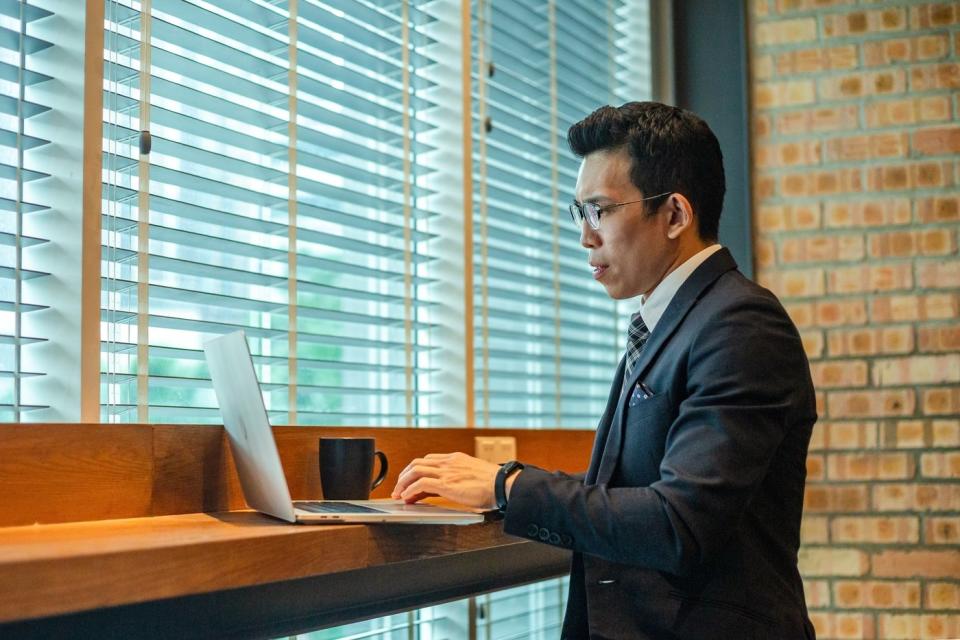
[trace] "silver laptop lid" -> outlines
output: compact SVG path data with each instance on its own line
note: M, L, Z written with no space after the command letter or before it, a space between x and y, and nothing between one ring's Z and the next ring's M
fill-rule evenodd
M291 499L244 333L239 331L212 339L203 345L220 411L228 436L245 499L249 506L261 512L292 522L296 521L293 504Z

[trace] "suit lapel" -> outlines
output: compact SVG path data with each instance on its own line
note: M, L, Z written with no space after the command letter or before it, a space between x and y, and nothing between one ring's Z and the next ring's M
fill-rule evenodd
M603 461L597 472L596 484L604 484L610 481L619 459L624 425L625 407L634 386L645 374L650 365L654 362L657 355L668 342L699 299L721 275L738 267L728 249L723 248L712 255L691 274L673 297L646 343L623 390L617 389L617 405L602 456Z
M622 357L615 373L605 410L599 422L589 466L584 482L587 485L595 484L602 454L606 447L606 442L610 432L610 427L616 417L615 413L619 404L620 390L622 386L625 367L625 357Z

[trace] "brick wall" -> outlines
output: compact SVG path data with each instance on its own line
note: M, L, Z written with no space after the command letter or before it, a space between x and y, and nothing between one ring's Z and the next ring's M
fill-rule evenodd
M841 0L750 0L750 22L755 243L757 279L779 295L801 331L818 393L820 419L811 442L801 561L811 614L820 638L960 638L960 260L957 253L960 200L960 2L904 2Z

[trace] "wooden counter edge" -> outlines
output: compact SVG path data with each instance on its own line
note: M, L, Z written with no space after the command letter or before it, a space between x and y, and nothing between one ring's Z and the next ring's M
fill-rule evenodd
M254 512L221 512L74 523L0 528L0 623L37 618L239 588L463 553L531 543L504 534L498 521L465 526L441 525L329 525L317 526L286 524Z

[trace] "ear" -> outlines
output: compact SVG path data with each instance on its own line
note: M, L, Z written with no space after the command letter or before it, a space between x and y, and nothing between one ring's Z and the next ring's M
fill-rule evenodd
M688 229L694 229L695 233L696 223L692 206L688 199L683 195L679 193L672 193L662 207L667 207L668 228L667 233L669 239L677 239L686 233Z

